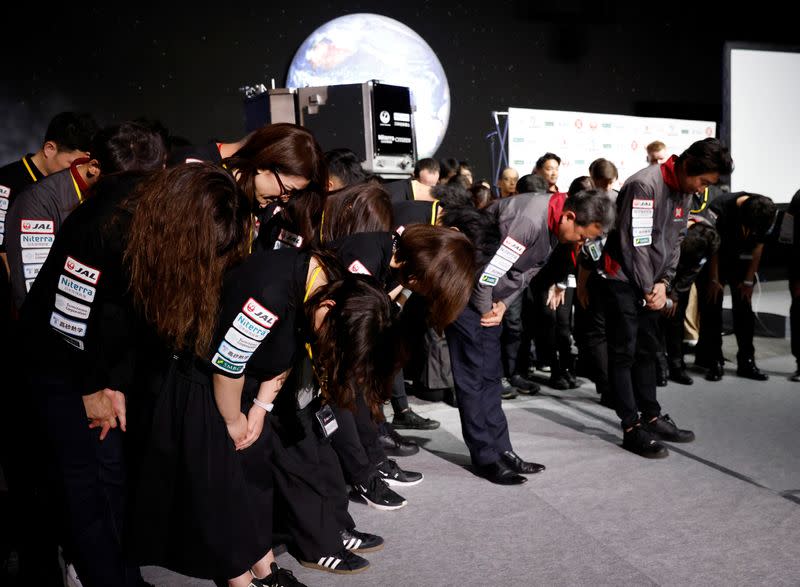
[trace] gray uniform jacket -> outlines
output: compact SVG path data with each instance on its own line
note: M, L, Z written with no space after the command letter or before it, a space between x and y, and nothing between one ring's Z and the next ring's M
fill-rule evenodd
M469 303L481 314L490 311L493 302L503 301L507 308L529 283L531 279L545 264L558 242L557 237L551 230L551 223L560 219L566 194L521 194L496 201L487 208L487 212L498 222L501 235L501 246L492 259L484 268L475 286Z
M16 309L20 308L29 290L48 255L56 234L64 220L80 202L78 193L69 168L49 176L25 189L15 199L7 216L6 231L6 240L13 302Z
M615 228L610 234L604 250L603 269L606 277L629 283L639 289L643 295L651 292L655 283L663 281L669 284L674 278L680 254L680 245L685 235L690 207L691 194L680 192L674 172L674 157L661 165L653 165L641 170L630 176L623 186L617 199L617 220Z

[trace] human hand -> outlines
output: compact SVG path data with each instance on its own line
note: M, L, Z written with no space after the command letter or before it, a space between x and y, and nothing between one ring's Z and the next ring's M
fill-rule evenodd
M558 288L555 284L549 288L548 293L546 304L549 309L555 311L558 307L564 303L566 290Z
M259 437L263 429L264 422L267 412L262 408L254 404L250 409L247 416L247 433L244 439L240 442L236 443L236 450L242 450L252 445Z
M646 305L647 308L653 310L659 310L663 308L666 303L666 285L662 282L654 285L653 289L650 293L645 295Z
M226 425L229 435L237 447L241 443L243 443L247 436L248 430L248 422L247 418L243 413L239 412L236 418L230 422L226 422Z
M506 308L505 304L502 302L497 302L492 304L492 309L481 317L481 326L486 327L491 327L500 325Z
M752 300L753 290L754 292L752 283L748 284L742 282L736 287L742 300L750 304Z
M101 428L100 441L104 440L110 429L116 428L117 424L115 410L112 400L113 396L105 392L112 391L105 389L94 393L82 396L85 411L86 415L90 422L89 429Z
M678 300L672 298L668 298L673 303L665 303L665 304L661 311L664 316L670 318L674 317L677 311Z

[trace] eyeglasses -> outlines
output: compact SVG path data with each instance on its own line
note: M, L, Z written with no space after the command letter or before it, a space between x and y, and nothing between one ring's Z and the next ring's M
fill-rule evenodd
M277 170L278 169L271 169L272 172L278 184L280 191L279 196L292 196L296 190L292 189L293 190L287 190L283 183Z

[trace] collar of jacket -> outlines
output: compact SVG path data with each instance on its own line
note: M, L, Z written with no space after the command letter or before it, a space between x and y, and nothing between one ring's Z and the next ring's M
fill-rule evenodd
M567 194L562 192L559 192L552 195L550 198L548 206L548 227L551 233L557 235L558 226L562 213Z
M675 166L677 159L677 155L673 155L663 163L660 165L662 176L667 186L674 192L680 192L680 185L675 170Z

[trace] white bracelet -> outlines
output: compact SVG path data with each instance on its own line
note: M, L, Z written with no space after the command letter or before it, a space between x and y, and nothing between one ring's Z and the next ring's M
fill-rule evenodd
M275 404L271 403L266 403L261 401L257 398L253 398L253 403L257 406L263 409L267 412L271 412Z
M743 284L744 285L748 287L753 287L755 282L746 280L742 282Z

